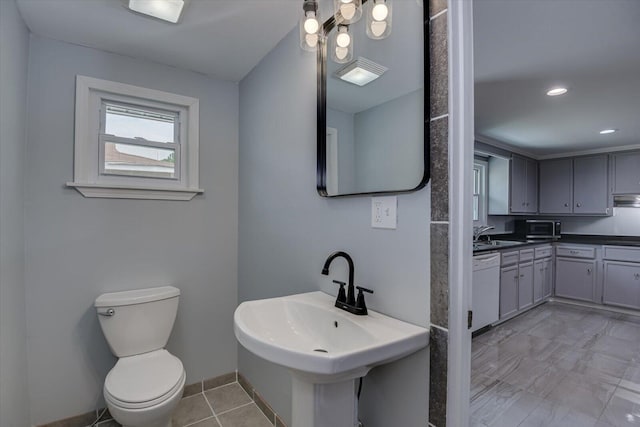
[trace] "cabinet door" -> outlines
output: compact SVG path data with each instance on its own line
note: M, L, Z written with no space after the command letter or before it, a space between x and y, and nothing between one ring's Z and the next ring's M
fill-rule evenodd
M519 265L518 292L518 309L521 310L533 305L534 295L534 291L533 262L524 263Z
M640 309L640 263L630 263L611 261L604 261L604 287L603 302L607 304L631 308Z
M545 282L546 277L545 272L545 260L539 260L534 263L533 270L533 299L534 303L538 303L544 298Z
M575 214L604 214L608 213L608 159L607 155L600 155L596 156L574 158L574 185L573 208ZM635 168L640 168L640 162Z
M518 265L504 268L501 269L500 286L500 320L518 311Z
M527 160L525 158L513 155L511 160L510 195L510 211L514 213L527 213L527 201L526 192L527 188L526 183L526 164Z
M613 192L617 194L622 194L629 193L636 194L640 193L640 152L632 152L634 153L614 154L612 155L613 161L613 173L614 179L613 188Z
M594 302L596 270L596 261L567 258L556 258L555 292L556 296L587 301Z
M539 162L539 212L556 214L563 213L572 213L573 199L573 182L572 159L554 159Z
M537 213L538 209L538 163L534 160L526 159L526 212L531 213Z
M553 270L553 263L551 259L552 258L548 258L543 260L544 270L543 293L543 298L547 298L552 296L553 288L553 277L554 279Z

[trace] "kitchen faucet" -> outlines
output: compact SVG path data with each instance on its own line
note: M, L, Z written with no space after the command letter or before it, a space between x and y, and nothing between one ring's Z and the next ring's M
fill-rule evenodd
M489 226L485 225L483 226L474 226L473 231L473 241L476 242L479 240L480 236L487 232L487 231L491 230L495 228L494 226Z
M338 251L331 254L326 260L322 270L323 275L329 275L329 267L331 263L335 258L340 257L344 258L348 262L349 271L347 291L346 296L344 288L346 283L335 280L333 282L341 286L334 306L357 315L365 315L368 313L366 306L363 292L373 293L373 290L358 286L355 287L359 291L356 301L354 283L354 264L350 255L343 251Z

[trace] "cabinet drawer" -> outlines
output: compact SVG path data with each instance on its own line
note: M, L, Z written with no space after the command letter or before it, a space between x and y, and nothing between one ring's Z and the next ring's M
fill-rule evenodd
M632 247L608 246L603 246L603 258L607 260L613 260L635 262L640 262L640 248Z
M533 248L531 249L524 249L519 251L519 262L525 262L530 261L534 259L534 250Z
M551 246L546 246L542 247L539 247L535 248L535 259L547 258L552 256L553 251Z
M558 246L556 249L556 256L561 257L581 258L590 259L595 259L595 248L576 247L562 246Z
M501 257L501 265L504 266L510 265L517 264L519 260L519 251L510 251L508 252L502 252Z

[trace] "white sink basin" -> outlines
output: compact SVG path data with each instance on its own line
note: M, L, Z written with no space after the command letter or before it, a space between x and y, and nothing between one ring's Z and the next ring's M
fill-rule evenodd
M262 358L290 369L304 381L317 384L337 382L364 376L372 367L399 359L427 346L429 330L369 310L369 315L357 316L334 307L335 298L322 292L313 292L276 298L244 302L236 309L234 317L234 329L237 340L248 350Z

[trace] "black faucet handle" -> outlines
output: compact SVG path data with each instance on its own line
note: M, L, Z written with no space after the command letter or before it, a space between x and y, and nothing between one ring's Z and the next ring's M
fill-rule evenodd
M347 299L345 292L345 288L346 283L341 281L335 280L333 280L333 283L337 283L340 287L337 298L337 302L345 303Z
M363 292L365 292L373 294L374 292L373 290L366 288L358 286L357 285L358 293L357 298L355 306L360 312L360 314L364 314L365 316L368 312L367 309Z

